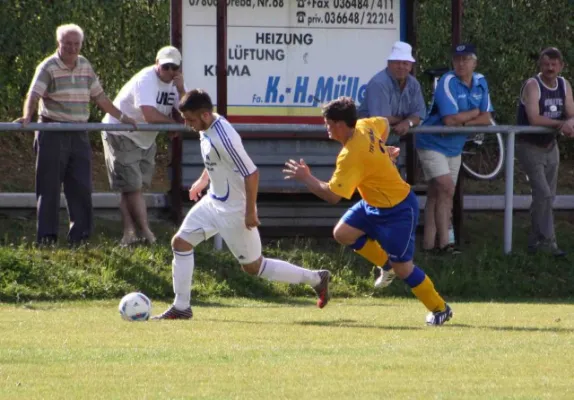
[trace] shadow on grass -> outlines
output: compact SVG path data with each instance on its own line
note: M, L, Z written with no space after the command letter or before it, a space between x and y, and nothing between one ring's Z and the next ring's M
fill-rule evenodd
M418 330L425 329L420 327L407 326L379 325L372 325L357 323L357 321L351 320L333 320L331 321L306 321L296 322L295 324L306 326L324 326L338 328L365 328L372 329L395 330Z
M447 324L440 328L442 329L447 328L457 328L478 329L498 331L517 332L539 332L562 333L574 333L574 328L548 327L531 327L509 326L483 326L477 325L477 326L465 324L458 324Z
M293 325L308 326L326 327L337 328L364 328L371 329L394 330L418 330L425 329L424 327L383 325L372 325L359 323L354 320L348 320L344 319L340 320L320 321L298 321L288 322L266 321L251 321L231 319L201 319L205 321L221 323L246 324L259 325L276 325L295 326Z
M294 307L308 307L312 306L315 307L315 300L311 298L307 299L289 298L257 298L258 301L261 301L265 303L241 303L241 299L248 300L253 300L253 298L243 297L225 298L228 299L236 299L238 304L231 304L228 302L223 303L216 301L211 301L207 299L198 299L196 300L192 299L192 307L198 306L196 307L219 308L217 307L226 308L249 308L253 309L282 308L289 306Z

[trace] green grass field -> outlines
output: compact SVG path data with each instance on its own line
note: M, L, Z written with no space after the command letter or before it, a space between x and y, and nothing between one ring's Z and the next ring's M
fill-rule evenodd
M416 300L363 298L347 300L337 298L323 310L316 309L311 299L293 299L288 302L267 302L244 299L215 299L195 306L193 321L124 322L117 312L117 302L108 301L36 303L0 306L0 398L7 399L372 399L574 399L574 304L487 303L452 302L456 317L447 325L439 328L424 327L425 310ZM162 311L166 304L154 304L156 312Z
M172 297L169 240L174 228L169 224L153 225L159 238L158 246L121 249L116 246L119 222L96 220L98 235L85 248L69 249L63 244L55 248L35 249L30 243L35 221L0 217L0 299L0 351L0 400L7 399L378 399L574 399L574 272L571 261L544 255L529 256L523 251L529 221L524 213L515 219L515 252L510 256L501 255L502 214L470 214L466 215L464 253L455 257L417 254L417 259L455 311L455 318L444 327L430 328L423 325L426 312L401 281L381 292L373 292L372 265L329 239L291 239L266 241L265 254L313 268L329 268L334 274L332 289L334 298L324 311L316 308L311 288L274 284L242 274L229 252L214 253L209 243L197 249L193 292L194 320L138 323L124 322L117 312L117 302L127 291L142 290L154 300L154 312L161 312ZM574 252L574 220L571 213L557 213L557 232L565 251Z

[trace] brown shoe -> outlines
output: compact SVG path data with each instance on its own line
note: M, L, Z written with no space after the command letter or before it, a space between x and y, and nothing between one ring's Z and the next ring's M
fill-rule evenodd
M184 310L180 310L176 309L174 304L163 313L159 315L155 316L150 319L155 320L163 320L165 319L170 320L181 319L188 320L193 317L193 313L191 307L189 307Z

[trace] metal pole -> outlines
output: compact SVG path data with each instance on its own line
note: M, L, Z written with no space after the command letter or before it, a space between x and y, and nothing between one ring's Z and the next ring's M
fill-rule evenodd
M451 28L452 42L453 48L459 44L462 40L462 32L463 10L463 4L462 0L452 0L451 5Z
M404 139L406 150L406 180L411 185L415 185L417 158L415 147L415 139L414 135L407 135ZM416 50L416 28L417 30L416 21L416 1L406 1L406 20L407 24L406 31L406 40L412 47L415 52ZM415 76L416 68L412 68L411 74Z
M504 223L504 253L509 254L512 249L513 214L514 180L514 168L515 146L515 132L511 131L507 133L506 150L505 182L505 200Z
M170 139L171 161L169 168L171 169L171 178L169 195L170 197L170 212L172 221L176 224L181 224L183 217L183 200L182 196L183 184L183 179L182 175L183 167L183 142L182 133ZM182 0L171 0L170 5L170 41L173 46L177 48L183 53L182 44L182 20L183 16L182 5Z
M227 1L217 1L217 17L216 34L217 56L216 70L217 92L217 110L218 114L227 117L227 34Z
M462 246L462 241L464 200L463 187L464 175L461 168L459 171L455 192L453 198L452 221L455 239L457 246ZM452 47L453 49L461 43L462 39L463 4L461 0L452 0L451 5L451 35Z
M227 117L227 31L227 1L217 1L216 21L216 33L217 55L217 61L216 66L217 74L216 78L217 82L217 110L218 114ZM217 233L214 238L214 249L218 251L222 250L222 237Z
M218 251L221 251L223 247L223 241L221 236L219 233L214 236L214 249Z

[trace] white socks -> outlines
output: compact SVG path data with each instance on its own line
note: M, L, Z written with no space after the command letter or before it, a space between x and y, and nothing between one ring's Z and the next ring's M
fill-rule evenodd
M194 251L178 252L173 250L172 272L173 282L173 287L175 295L174 305L176 309L184 310L190 306L191 290L192 278L194 266Z
M316 271L305 269L282 260L263 258L258 276L259 276L268 280L295 284L305 283L310 285L313 287L319 284L321 280L320 277Z

